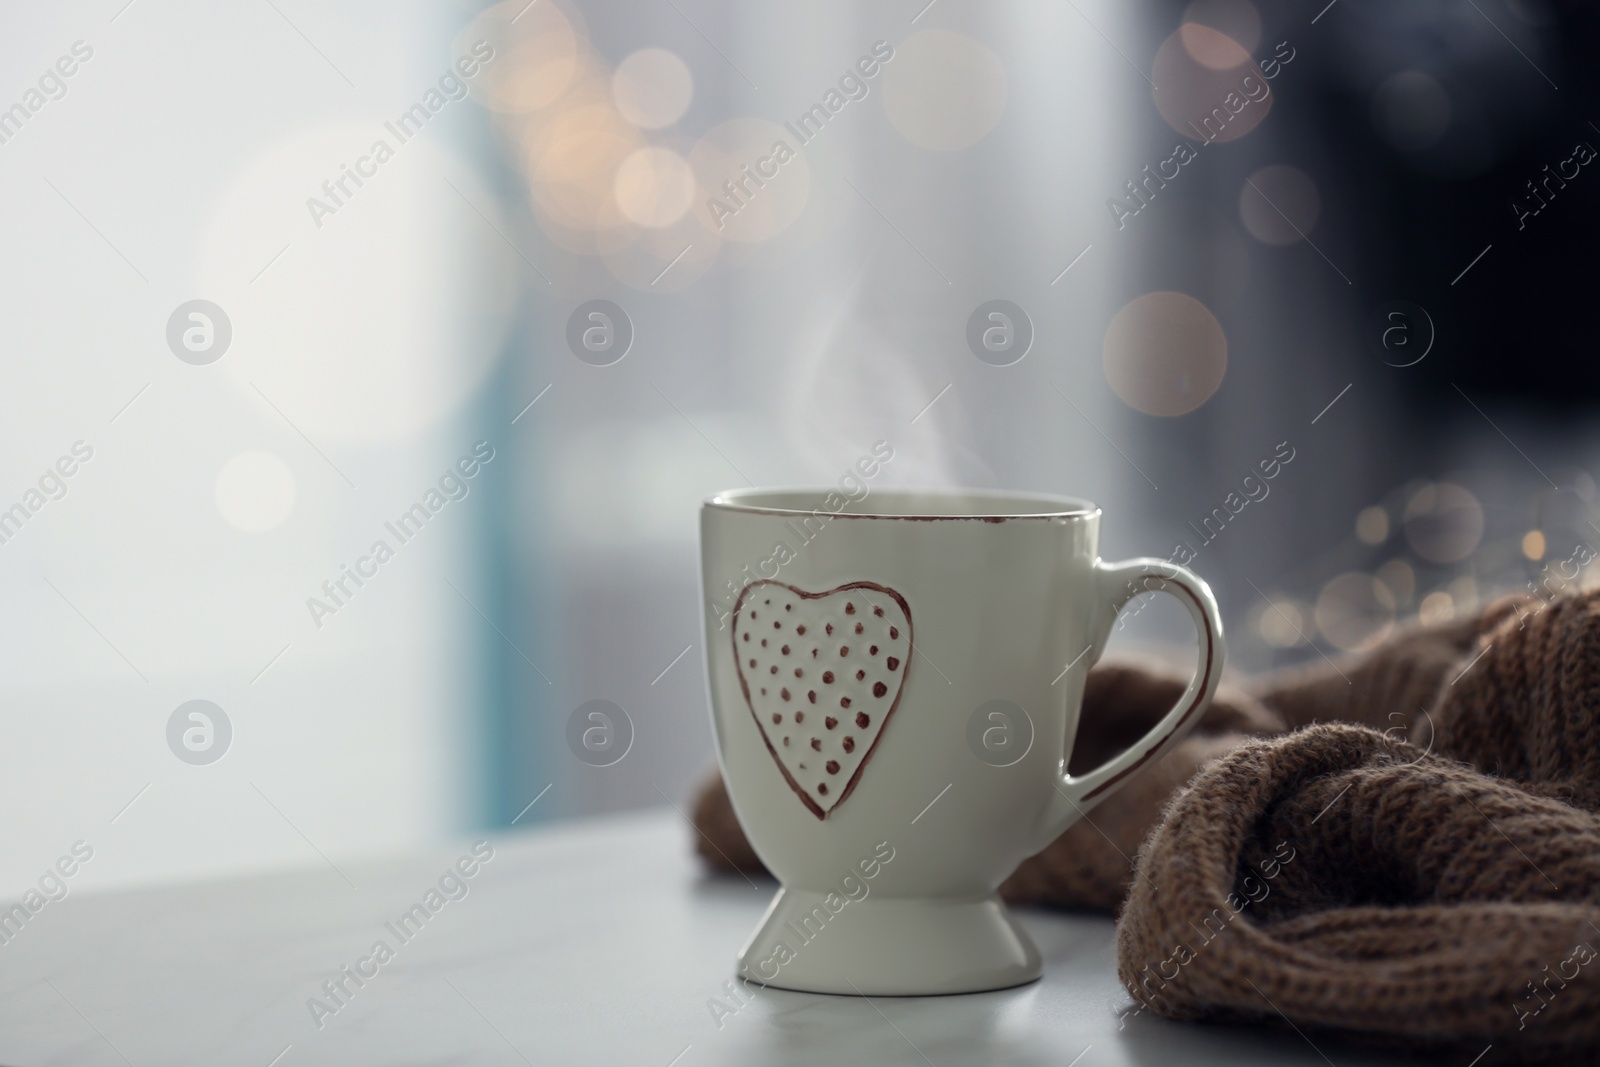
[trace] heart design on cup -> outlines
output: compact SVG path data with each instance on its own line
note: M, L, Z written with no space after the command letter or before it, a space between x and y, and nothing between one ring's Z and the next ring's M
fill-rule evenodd
M774 581L759 581L745 587L733 611L733 638L737 668L746 701L775 763L794 792L818 819L824 819L853 792L899 702L909 670L912 647L912 625L909 605L897 591L873 582L852 582L817 594Z

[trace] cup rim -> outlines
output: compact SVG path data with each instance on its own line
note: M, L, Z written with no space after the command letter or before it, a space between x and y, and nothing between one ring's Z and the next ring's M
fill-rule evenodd
M1085 499L1041 492L1014 490L895 487L872 490L863 501L863 509L829 508L823 503L829 495L844 496L836 486L806 487L755 487L722 491L704 499L703 509L780 516L823 514L833 518L915 521L981 521L990 523L1027 520L1088 520L1100 516L1100 507ZM903 510L883 510L884 499L910 501L948 500L947 507L908 507Z

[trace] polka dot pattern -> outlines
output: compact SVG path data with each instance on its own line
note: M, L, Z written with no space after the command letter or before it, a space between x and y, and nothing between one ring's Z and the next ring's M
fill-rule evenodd
M749 585L734 612L733 641L743 658L736 661L747 702L781 773L805 806L821 819L851 796L899 700L909 669L912 628L909 606L896 591L871 583L853 583L818 595L771 581ZM752 688L752 680L777 674L783 660L816 659L825 654L836 668L822 672L818 688L804 691L807 706L824 700L839 712L808 718L793 707L799 693ZM835 633L859 638L859 642L838 642Z

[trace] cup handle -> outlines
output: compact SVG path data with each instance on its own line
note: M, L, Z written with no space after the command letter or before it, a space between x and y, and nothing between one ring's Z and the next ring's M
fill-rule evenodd
M1129 749L1088 773L1074 776L1066 772L1064 760L1057 785L1059 816L1055 836L1123 785L1134 772L1164 755L1197 724L1218 687L1225 651L1222 625L1215 599L1206 582L1181 566L1153 557L1111 564L1096 560L1094 573L1099 609L1093 624L1094 638L1085 670L1099 659L1110 636L1111 625L1124 606L1142 591L1163 591L1177 598L1190 613L1199 635L1197 670L1178 702L1165 716Z

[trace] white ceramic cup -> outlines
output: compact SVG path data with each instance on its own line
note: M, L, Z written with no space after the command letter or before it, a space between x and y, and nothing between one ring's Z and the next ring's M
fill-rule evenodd
M1216 690L1224 655L1221 621L1210 588L1190 571L1156 558L1107 565L1098 556L1099 509L1084 501L1022 493L878 490L842 511L830 490L740 490L706 500L700 518L711 714L721 767L736 814L757 854L783 886L738 958L738 974L751 982L813 992L903 995L969 992L1014 986L1040 976L1040 954L995 895L1005 877L1191 730ZM1084 776L1066 773L1087 673L1102 653L1118 610L1145 590L1170 592L1188 609L1200 634L1197 674L1173 709L1130 749Z

